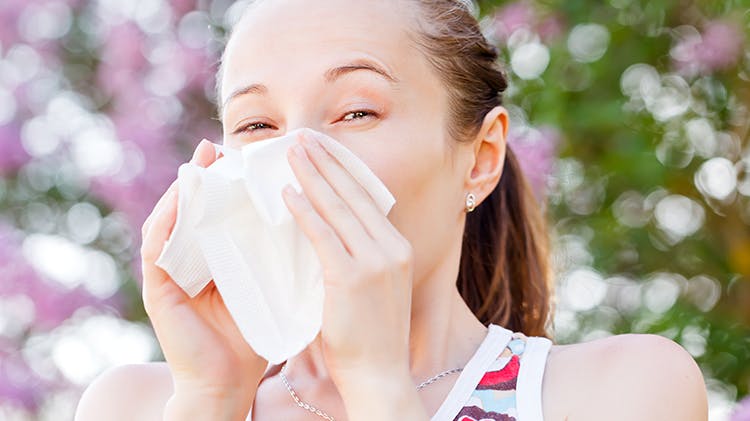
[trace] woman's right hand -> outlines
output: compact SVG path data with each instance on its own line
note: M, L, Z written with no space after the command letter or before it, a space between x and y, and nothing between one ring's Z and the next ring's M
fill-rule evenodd
M143 302L173 377L174 393L171 401L167 405L167 412L180 413L188 408L173 408L181 406L220 408L225 412L231 413L227 419L244 420L252 405L257 387L267 367L267 361L256 354L243 338L213 282L209 283L199 294L192 298L180 288L168 274L155 263L172 231L176 219L178 190L176 180L160 199L142 227L142 243L141 250L143 281ZM206 168L217 159L215 150L211 142L204 140L197 146L191 162Z

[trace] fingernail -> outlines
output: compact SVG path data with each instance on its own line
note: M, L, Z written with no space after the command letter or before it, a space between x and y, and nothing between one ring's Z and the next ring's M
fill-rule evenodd
M190 161L193 162L198 157L200 150L205 146L203 145L209 141L205 139L204 139L202 139L196 147Z

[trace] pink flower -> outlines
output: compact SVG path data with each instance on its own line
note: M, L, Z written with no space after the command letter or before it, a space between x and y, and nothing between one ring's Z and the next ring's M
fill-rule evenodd
M564 16L560 14L554 14L547 17L537 25L536 29L542 41L548 43L561 37L566 27Z
M35 315L33 325L35 330L48 330L54 328L67 319L79 308L86 306L97 306L105 303L94 297L81 287L69 290L54 282L44 278L31 266L21 252L21 247L23 240L23 233L4 223L0 223L0 271L3 275L3 282L0 282L0 296L7 296L19 294L27 296L34 303ZM117 302L113 300L110 304Z
M101 301L92 296L81 287L73 290L69 290L56 283L43 278L29 263L21 252L23 233L0 221L0 271L2 278L0 285L0 297L16 296L21 295L29 298L33 304L33 318L27 332L18 337L0 335L0 401L34 412L54 388L68 388L67 382L53 373L47 373L51 380L41 377L32 370L20 350L24 347L25 338L35 333L51 330L70 318L75 311L86 306L98 307L108 305L116 309L121 308L122 297L115 296L106 301Z
M172 10L178 18L186 14L187 13L196 9L196 0L170 0L169 3L171 3Z
M20 136L20 127L15 121L0 127L0 176L6 175L15 172L31 158L22 146Z
M549 126L545 126L538 128L530 128L521 132L511 128L508 137L508 146L515 154L525 176L530 183L537 198L541 199L546 193L547 180L552 170L556 154L557 147L560 141L560 135L556 128Z
M26 0L3 0L0 4L0 44L5 50L20 39L17 29L17 22L23 11L26 4Z
M102 62L98 69L97 79L98 84L107 93L111 95L128 95L132 93L133 88L137 88L142 82L142 75L148 63L142 49L145 42L145 36L135 23L127 22L110 29L105 38L101 51L101 58Z
M216 57L212 57L206 48L198 49L179 44L178 58L177 62L182 71L187 77L186 83L183 90L194 90L200 92L204 89L204 84L208 81L212 82L217 70L216 61Z
M494 14L492 18L495 35L500 42L505 42L510 35L517 29L524 26L532 27L537 18L534 10L531 4L525 1L517 1L519 2L510 3L497 10Z
M496 11L492 16L492 23L493 35L498 42L505 43L513 32L520 28L525 27L537 33L544 42L548 42L558 38L563 34L565 25L563 16L557 13L544 16L540 16L534 8L531 2L523 0L507 4Z
M686 76L694 76L700 74L708 74L721 70L733 67L738 61L742 53L744 41L743 33L734 23L723 21L711 21L704 26L702 34L696 34L690 35L681 40L675 45L670 53L673 59L673 64L677 71Z
M52 385L45 381L35 374L25 361L20 352L14 350L12 345L9 349L2 349L8 346L0 344L0 400L30 411L35 411L39 406Z
M745 398L741 400L735 408L731 416L730 421L750 421L750 396L746 396Z

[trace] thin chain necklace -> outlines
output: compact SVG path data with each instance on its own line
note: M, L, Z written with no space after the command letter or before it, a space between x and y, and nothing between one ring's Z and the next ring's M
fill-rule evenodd
M330 421L335 421L334 418L319 409L300 400L286 378L285 374L286 362L285 362L279 373L282 380L298 406L308 410ZM420 390L424 387L445 376L462 370L462 368L455 368L443 372L423 382L417 386L417 390Z

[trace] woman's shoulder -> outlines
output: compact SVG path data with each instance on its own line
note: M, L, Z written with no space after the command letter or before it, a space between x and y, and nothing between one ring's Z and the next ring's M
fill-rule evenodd
M168 365L164 362L152 362L148 363L120 365L107 369L95 378L84 391L79 401L75 416L75 421L82 421L106 419L110 420L155 419L154 415L162 413L165 404L172 394L173 388L171 375Z
M690 354L676 342L660 335L629 333L602 338L580 343L563 345L552 345L549 350L543 383L543 406L546 421L567 419L571 421L649 419L707 420L708 413L705 384L700 369Z

